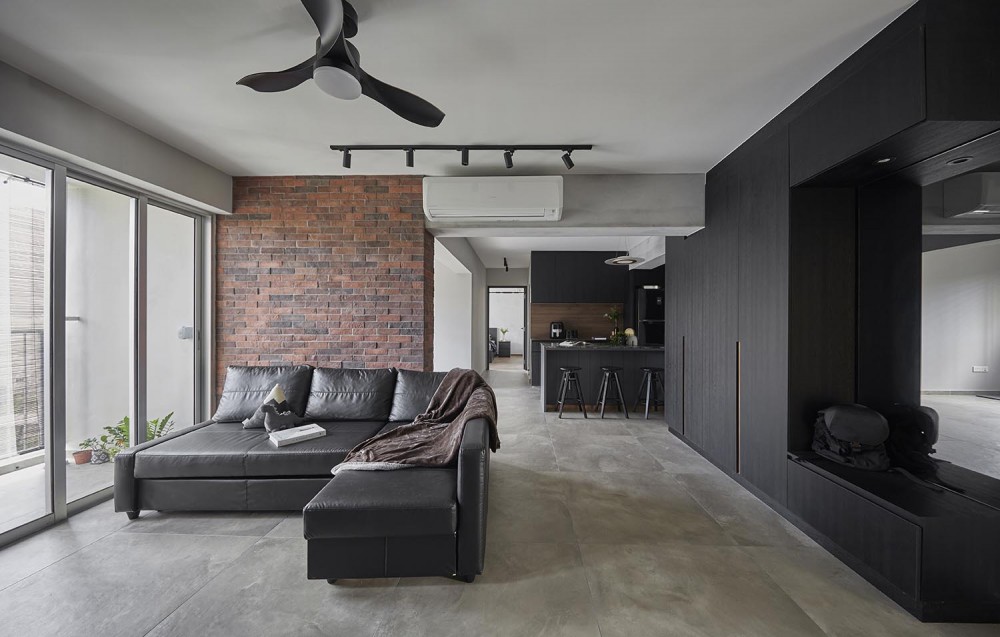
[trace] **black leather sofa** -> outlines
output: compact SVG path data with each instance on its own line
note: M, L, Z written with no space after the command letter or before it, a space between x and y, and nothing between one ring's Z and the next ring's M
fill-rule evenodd
M456 467L438 469L420 468L385 472L361 471L343 472L335 478L329 473L355 445L378 433L410 422L425 409L445 374L391 369L335 369L288 366L280 367L229 367L214 419L122 451L115 458L115 510L135 519L142 510L177 511L305 511L305 534L309 542L309 578L336 578L420 575L456 575L470 582L482 569L485 550L487 491L489 471L488 426L484 420L472 420L466 428ZM242 420L251 416L276 383L280 383L293 410L326 429L327 436L279 448L271 444L264 429L244 429Z

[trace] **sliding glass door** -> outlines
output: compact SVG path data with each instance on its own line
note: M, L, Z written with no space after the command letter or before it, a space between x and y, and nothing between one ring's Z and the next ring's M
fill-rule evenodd
M202 371L209 368L201 345L204 239L210 226L209 218L170 203L150 201L149 195L123 184L76 172L56 160L0 147L0 546L110 496L114 478L114 458L120 450L200 421L204 404Z
M66 280L65 353L66 445L70 462L66 470L66 492L69 503L108 487L113 484L113 454L129 445L130 390L132 269L130 256L133 248L132 225L137 203L136 198L76 179L68 179L66 194ZM75 450L90 450L90 457L83 454L71 455Z
M52 511L46 455L48 416L45 395L48 368L46 355L49 319L48 304L49 275L48 252L51 217L51 170L0 153L0 533L45 516Z
M154 437L167 433L172 429L190 426L197 421L196 404L198 337L199 332L196 311L197 285L197 219L150 204L147 209L146 358L146 412L148 437Z

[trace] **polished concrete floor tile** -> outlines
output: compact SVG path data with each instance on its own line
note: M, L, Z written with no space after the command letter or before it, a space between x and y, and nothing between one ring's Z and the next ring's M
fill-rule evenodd
M624 422L609 418L604 419L596 418L565 420L549 419L546 426L551 436L556 437L567 437L574 438L580 435L599 435L622 436L631 436L632 434Z
M676 478L699 504L711 515L737 544L753 546L815 546L814 542L790 523L727 476L718 472L714 474L678 474Z
M487 547L495 547L501 544L532 542L576 542L572 519L566 502L569 486L563 472L538 472L527 470L513 469L509 471L495 472L491 479L490 487L487 538Z
M72 554L98 539L75 533L53 530L27 538L0 550L0 591Z
M501 439L501 448L492 460L492 464L510 465L544 471L558 469L551 439L545 435L521 434L519 435L507 435Z
M862 578L821 548L778 548L757 547L745 549L751 556L788 595L831 637L906 637L966 635L1000 635L1000 625L971 625L923 624L897 606Z
M636 438L646 451L658 461L665 471L672 473L697 473L717 475L725 475L710 462L688 447L682 442L671 434L666 435L643 435Z
M666 422L661 419L645 419L638 415L628 419L625 425L633 435L637 437L644 436L668 436L673 437Z
M156 637L177 636L224 637L239 635L243 637L287 635L306 636L371 635L390 608L390 593L398 581L394 579L368 580L343 580L332 586L324 580L305 579L306 562L303 542L280 538L265 538L260 540L239 560L224 570L160 623L149 635Z
M581 550L594 598L603 637L654 635L713 637L735 635L746 637L822 637L824 633L741 549L735 547L645 546L582 544Z
M717 522L670 476L664 473L564 473L570 481L567 501L577 538L580 542L627 544L674 543L709 545L733 545L732 541Z
M472 585L439 579L402 579L390 597L391 609L376 635L387 637L420 636L453 636L483 635L521 637L546 637L563 635L570 637L600 636L578 547L572 544L527 543L511 545L488 554L485 572Z
M265 535L265 537L292 538L304 539L303 526L303 518L301 514L295 514L287 517L279 523Z
M150 533L196 535L224 535L258 537L265 535L285 519L288 514L278 513L214 512L143 512L138 519L129 521L128 525L122 528L123 533ZM125 513L117 514L124 519Z
M132 637L145 634L252 545L256 538L199 536L195 542L189 536L115 533L80 550L0 592L0 624L5 634L42 636L91 635Z
M561 437L558 444L554 445L556 458L560 469L566 471L625 472L660 472L663 468L644 448L640 443L630 436L602 436L586 434L570 437Z

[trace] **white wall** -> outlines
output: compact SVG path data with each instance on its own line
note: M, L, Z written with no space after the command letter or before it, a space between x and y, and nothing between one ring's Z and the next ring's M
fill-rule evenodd
M154 192L212 212L232 212L232 178L221 171L0 61L0 93L3 97L3 106L0 110L0 139L48 154Z
M488 286L494 287L503 286L529 286L529 268L511 268L508 272L501 268L487 268L486 281Z
M921 388L925 391L1000 391L1000 240L926 252L923 256L922 346L921 355ZM990 373L972 373L973 365L989 365Z
M473 352L472 291L472 275L459 261L450 255L442 245L435 245L434 292L434 346L433 361L435 371L447 371L456 367L469 369L472 365Z
M494 327L498 329L498 338L503 338L499 332L500 328L507 328L506 339L511 342L511 355L524 355L525 324L524 326L525 297L523 291L515 293L504 293L491 290L489 294L489 327Z
M438 238L439 243L447 249L471 274L472 286L472 296L471 329L470 340L472 355L472 368L481 373L486 370L486 351L488 339L486 308L487 302L486 268L467 239L460 237Z

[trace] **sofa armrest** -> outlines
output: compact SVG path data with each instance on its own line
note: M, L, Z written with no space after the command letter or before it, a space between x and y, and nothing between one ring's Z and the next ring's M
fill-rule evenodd
M458 529L457 540L457 575L478 575L483 571L486 538L488 499L489 465L489 426L485 419L475 419L467 422L459 451L457 467Z
M210 420L178 430L162 437L122 450L115 456L114 477L114 500L116 512L129 512L138 510L136 481L134 475L136 453L167 441L212 424L214 421Z

